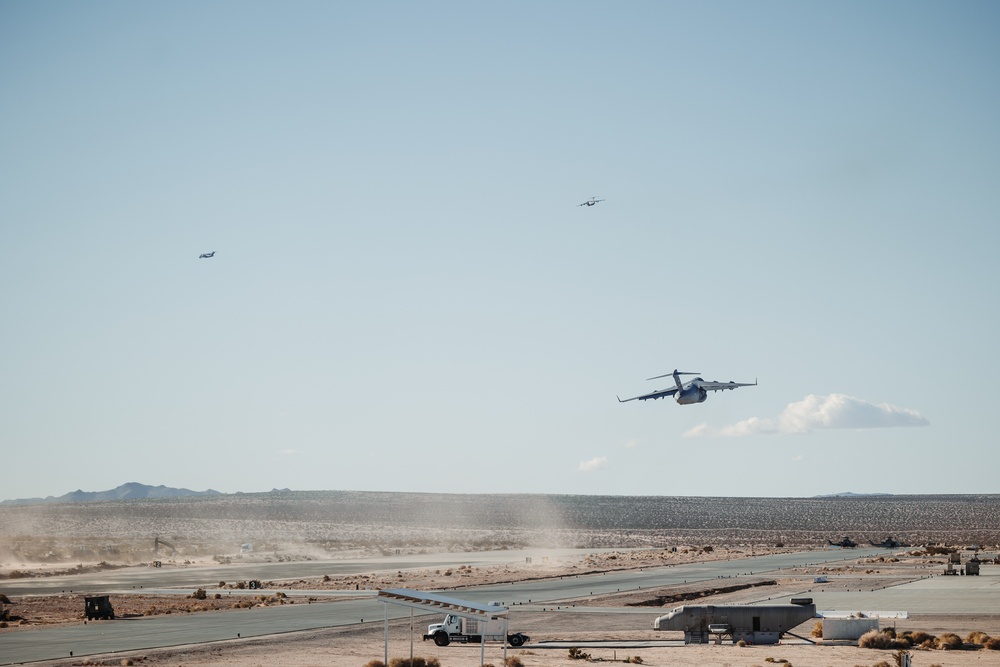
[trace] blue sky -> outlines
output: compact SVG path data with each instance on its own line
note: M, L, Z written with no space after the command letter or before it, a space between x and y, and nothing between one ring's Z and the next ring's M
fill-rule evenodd
M996 401L1000 212L1000 6L991 2L326 3L9 1L0 4L0 346L0 422L6 499L106 489L128 481L229 492L277 488L592 494L803 496L836 492L997 493ZM710 396L702 405L615 400L670 385L645 378L678 369L760 385ZM576 205L594 195L607 200L593 208Z

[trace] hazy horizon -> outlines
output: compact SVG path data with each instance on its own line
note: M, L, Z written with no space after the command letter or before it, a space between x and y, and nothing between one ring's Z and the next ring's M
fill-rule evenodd
M895 494L875 491L865 492L845 491L807 496L737 496L690 494L681 495L665 494L571 494L522 492L518 493L490 492L474 493L460 492L412 491L376 490L362 489L309 489L273 488L268 490L220 492L212 488L200 489L191 489L161 485L146 485L141 482L127 482L111 489L91 490L80 488L56 495L15 498L0 498L0 503L10 504L21 501L48 501L79 493L91 495L97 495L117 490L123 487L135 484L152 489L164 488L170 491L191 492L187 494L125 498L105 498L82 501L83 502L101 502L111 500L153 500L175 498L204 497L236 495L259 495L275 493L307 493L402 494L477 495L568 495L622 497L703 498L707 499L716 498L793 499L812 499L846 497L945 496L1000 496L1000 493L994 494L963 493L955 494L931 494L911 493Z

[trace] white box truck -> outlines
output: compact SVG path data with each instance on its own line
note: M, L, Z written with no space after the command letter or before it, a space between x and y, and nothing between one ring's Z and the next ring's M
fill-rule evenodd
M426 635L422 635L424 640L432 639L439 646L446 646L453 642L462 643L479 643L483 641L504 641L505 619L497 616L490 616L484 619L470 618L454 614L447 614L442 623L429 624ZM527 642L530 638L522 633L506 634L506 640L512 647L518 647ZM491 602L489 606L501 606Z

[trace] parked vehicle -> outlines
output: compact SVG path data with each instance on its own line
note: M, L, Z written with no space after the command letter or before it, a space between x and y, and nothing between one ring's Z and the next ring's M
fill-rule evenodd
M88 620L99 619L114 620L115 614L108 595L100 596L85 597L85 615Z
M460 643L479 643L483 641L497 642L506 640L512 647L518 647L529 641L529 637L521 633L505 634L505 619L498 616L491 616L485 619L470 618L454 614L447 614L442 623L430 624L426 633L423 637L424 641L432 638L437 646L446 646L453 642ZM490 606L501 606L490 602Z

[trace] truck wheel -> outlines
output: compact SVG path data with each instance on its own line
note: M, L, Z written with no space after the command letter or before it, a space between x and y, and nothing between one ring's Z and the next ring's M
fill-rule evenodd
M437 631L434 636L434 641L437 646L442 647L448 646L450 642L450 639L447 633L443 631Z
M509 637L509 642L511 646L515 647L519 647L523 645L524 641L524 637L520 634L516 634Z

